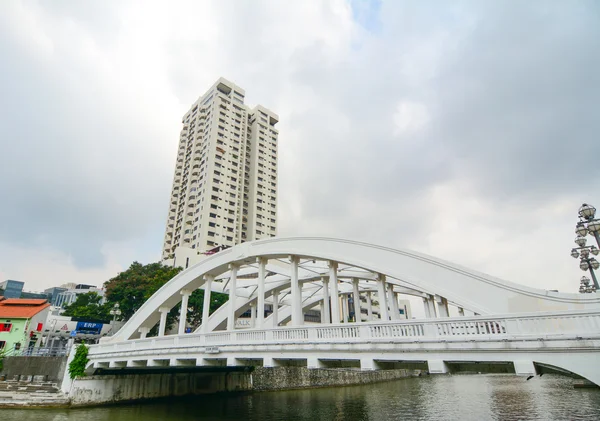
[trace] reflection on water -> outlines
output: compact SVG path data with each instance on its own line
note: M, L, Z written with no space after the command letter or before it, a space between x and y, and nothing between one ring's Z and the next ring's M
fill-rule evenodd
M413 420L600 420L600 389L573 389L571 379L565 377L546 375L529 380L511 375L454 375L413 378L371 385L292 391L194 397L182 400L173 400L142 404L67 410L0 410L0 420L37 421L125 421L142 420L146 421L231 420L384 420L408 419Z

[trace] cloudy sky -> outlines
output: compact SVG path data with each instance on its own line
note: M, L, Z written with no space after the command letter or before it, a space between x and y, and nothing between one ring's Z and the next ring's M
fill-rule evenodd
M424 252L530 286L576 292L581 272L569 254L577 211L582 201L600 205L600 4L596 1L404 1L352 0L276 1L215 1L1 2L0 12L0 279L23 279L28 289L38 290L68 281L101 284L134 261L153 262L160 257L181 118L188 108L220 75L247 89L247 104L262 104L280 114L280 234L345 237Z

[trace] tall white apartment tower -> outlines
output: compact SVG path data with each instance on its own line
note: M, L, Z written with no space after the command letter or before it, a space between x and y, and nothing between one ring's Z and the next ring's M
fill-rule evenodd
M183 118L169 208L162 258L167 261L185 251L184 255L196 255L219 246L231 246L244 242L277 235L277 151L278 132L275 126L278 121L277 114L259 105L251 108L244 104L245 91L230 81L220 78L210 89L193 104Z

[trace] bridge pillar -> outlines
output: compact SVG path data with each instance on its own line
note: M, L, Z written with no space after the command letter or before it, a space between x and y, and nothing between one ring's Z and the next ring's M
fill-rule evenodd
M336 324L340 322L339 297L338 287L337 270L337 262L329 261L329 282L331 290L330 296L331 306L331 321Z
M362 321L361 304L359 288L359 279L357 278L353 278L352 282L353 286L353 296L354 308L355 322L359 323L360 322Z
M140 339L144 339L147 337L147 333L148 335L150 329L147 327L140 327L138 330L138 331L140 334Z
M536 370L533 361L529 360L516 360L512 363L514 364L515 372L518 375L526 376L533 375L537 375Z
M167 307L160 307L159 309L160 315L160 319L158 335L159 336L161 337L165 335L166 325L167 316L171 308Z
M443 374L448 373L448 367L446 363L442 360L429 360L427 361L429 373L434 374Z
M436 295L435 296L435 300L437 303L440 318L441 317L449 317L448 303L446 298Z
M320 368L324 368L325 364L317 357L312 356L307 358L307 368L312 369Z
M272 319L274 328L278 327L278 323L279 323L278 319L279 301L279 292L276 290L274 290L272 295L273 307Z
M254 303L250 303L250 314L251 312L250 326L251 328L255 328L256 326L256 307Z
M265 295L265 287L266 265L267 262L265 258L258 257L258 270L257 303L257 312L256 327L260 329L263 328L264 322Z
M390 320L389 319L388 307L387 303L385 289L386 291L386 280L385 275L379 274L378 279L377 285L378 289L378 297L380 310L381 320L386 321Z
M342 319L343 323L348 323L349 314L348 303L348 295L346 294L342 294L341 296L342 310Z
M210 312L211 292L212 282L214 278L214 275L207 274L205 275L204 296L203 304L202 321L202 329L201 329L203 333L207 333L208 327L208 320Z
M229 367L242 366L244 365L242 361L234 357L227 357L227 366Z
M189 298L192 292L188 290L181 290L180 293L182 296L179 321L178 335L182 335L185 333L185 329L187 321L187 316L188 304Z
M376 370L381 369L381 365L378 362L371 358L361 358L360 361L360 366L361 370L365 371L372 370Z
M278 361L272 357L263 357L263 367L276 367L280 365Z
M427 318L437 318L437 315L433 296L428 295L428 297L423 299L425 300L424 301L426 309Z
M323 311L321 315L321 324L330 324L331 322L330 306L329 287L329 279L322 277L322 283L323 305Z
M393 290L393 286L390 284L388 284L388 290L390 305L390 310L392 314L391 320L399 320L400 318L398 302L397 298L397 294Z
M237 273L240 266L233 264L229 265L230 272L229 293L229 301L227 304L229 307L229 311L227 323L227 330L231 331L235 329L235 314L236 308L235 304L237 300Z
M292 326L299 326L303 325L302 297L301 285L298 280L298 266L299 260L298 256L290 256L291 268L291 291L292 309L292 313L291 322Z
M368 311L367 317L367 321L369 321L373 320L372 302L371 293L372 292L367 292L366 296L367 306L367 313Z

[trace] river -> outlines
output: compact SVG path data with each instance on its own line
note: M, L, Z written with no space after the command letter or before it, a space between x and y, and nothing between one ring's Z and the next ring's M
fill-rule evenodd
M35 409L17 410L8 409L0 410L0 420L5 421L123 421L254 420L345 420L475 420L600 420L600 389L572 389L572 379L547 374L530 380L512 375L460 375L411 378L369 385L320 389L205 396L174 400L163 400L150 403L121 405L94 408L39 410Z

